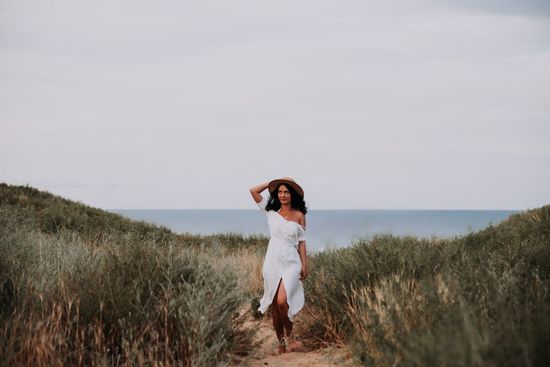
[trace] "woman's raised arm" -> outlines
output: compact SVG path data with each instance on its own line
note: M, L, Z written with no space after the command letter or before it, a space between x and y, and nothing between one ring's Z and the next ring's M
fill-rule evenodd
M267 182L260 184L251 188L250 187L250 192L256 203L258 203L262 200L261 192L268 188L269 182L268 180Z

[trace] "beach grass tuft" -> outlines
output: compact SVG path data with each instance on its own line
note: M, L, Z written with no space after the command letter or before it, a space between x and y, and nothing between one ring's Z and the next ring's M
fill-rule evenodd
M268 241L265 236L247 236L236 233L209 235L177 234L164 227L134 220L68 200L28 186L0 185L0 365L156 365L208 366L229 364L233 358L245 356L257 347L254 328L244 326L247 319L269 317L256 312L263 287L261 268ZM355 364L369 366L408 365L415 366L550 366L550 205L535 209L511 215L507 220L479 231L448 239L403 237L381 234L355 242L351 247L332 249L308 255L309 275L305 282L306 307L297 316L300 335L312 346L343 345Z

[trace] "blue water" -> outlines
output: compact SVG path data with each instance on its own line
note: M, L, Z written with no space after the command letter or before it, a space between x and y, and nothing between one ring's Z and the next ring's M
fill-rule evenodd
M452 237L485 228L489 225L498 223L517 211L511 210L309 210L307 216L307 246L309 250L317 251L330 247L345 247L359 239L367 239L376 234L387 233L398 235L413 235L419 237ZM133 219L141 220L165 226L178 233L208 234L232 232L246 234L268 234L268 227L266 218L259 209L246 210L140 210L113 209L109 210Z

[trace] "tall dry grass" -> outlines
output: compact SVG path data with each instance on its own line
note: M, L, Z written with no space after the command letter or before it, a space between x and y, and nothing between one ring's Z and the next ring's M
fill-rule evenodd
M65 201L56 202L55 197L46 197L52 205L48 213L63 213L54 230L44 225L39 199L24 199L30 188L22 188L19 192L10 188L24 202L35 201L31 206L20 206L5 192L0 191L0 290L0 365L167 365L200 366L225 365L235 356L245 355L254 345L254 330L243 328L244 318L243 308L250 308L252 274L258 266L255 262L246 263L246 254L264 251L266 238L229 234L210 236L177 235L164 229L148 224L140 225L122 218L114 227L98 216L92 226L74 225L78 221L71 217L74 211L81 212L82 207Z
M358 364L373 366L402 365L435 366L541 366L550 364L550 235L550 205L513 216L502 223L477 232L447 240L408 237L376 236L372 241L359 243L349 248L320 253L311 259L312 276L305 289L317 321L311 330L320 338L347 345Z
M253 347L253 330L243 328L244 312L254 312L262 291L261 267L268 238L229 233L210 236L178 235L163 227L137 222L66 200L32 188L0 185L0 365L167 365L206 366L227 364L234 355L244 355ZM310 275L305 282L306 307L298 318L300 331L323 344L335 343L346 346L357 363L370 366L404 365L439 366L544 366L550 363L550 205L515 215L498 225L452 239L378 236L345 249L330 250L309 256Z

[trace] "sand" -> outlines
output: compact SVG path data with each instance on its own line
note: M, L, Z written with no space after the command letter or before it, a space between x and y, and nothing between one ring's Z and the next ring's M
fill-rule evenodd
M332 347L316 348L306 340L302 340L297 333L297 337L304 345L299 349L282 354L277 353L278 345L276 336L272 326L271 319L266 316L258 320L251 318L246 322L245 327L255 328L257 331L257 340L261 342L259 347L242 360L237 359L232 362L231 366L267 367L290 366L304 367L309 366L323 367L338 366L345 366L349 367L353 366L346 353L344 348Z

